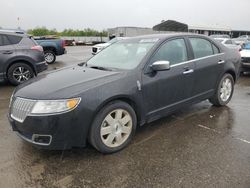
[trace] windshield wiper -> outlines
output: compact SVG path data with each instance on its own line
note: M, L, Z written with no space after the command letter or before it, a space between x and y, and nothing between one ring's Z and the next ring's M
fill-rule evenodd
M110 71L111 71L113 70L105 67L99 66L90 66L90 68L101 70Z
M81 62L83 63L79 63L78 66L83 66L87 63L85 62Z
M112 69L110 68L108 68L100 66L88 66L86 62L81 62L83 63L79 63L78 66L82 66L80 67L84 66L95 69L108 71L112 71Z

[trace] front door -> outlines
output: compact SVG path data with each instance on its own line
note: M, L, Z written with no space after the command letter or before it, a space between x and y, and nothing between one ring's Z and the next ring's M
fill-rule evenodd
M169 70L154 72L150 72L142 75L142 87L143 99L145 106L144 110L147 115L149 121L157 119L176 109L179 106L184 103L187 102L191 95L194 82L194 63L188 61L188 54L185 40L183 38L179 38L166 41L156 52L153 56L150 61L149 66L153 63L159 61L170 61L170 68Z

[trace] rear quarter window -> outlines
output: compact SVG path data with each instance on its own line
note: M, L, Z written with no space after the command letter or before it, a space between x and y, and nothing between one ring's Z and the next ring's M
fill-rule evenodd
M214 54L219 54L220 52L219 48L213 44L212 45Z

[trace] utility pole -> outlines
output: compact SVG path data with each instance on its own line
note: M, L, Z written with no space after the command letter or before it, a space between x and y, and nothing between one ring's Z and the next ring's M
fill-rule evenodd
M18 24L18 29L22 29L20 27L20 17L17 18L17 24L18 22L17 26Z

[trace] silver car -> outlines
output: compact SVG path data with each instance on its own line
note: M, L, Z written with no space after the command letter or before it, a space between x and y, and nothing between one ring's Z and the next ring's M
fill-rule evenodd
M235 49L239 51L241 50L241 45L236 44L234 40L225 38L215 38L215 40L221 43L225 46L231 49Z

